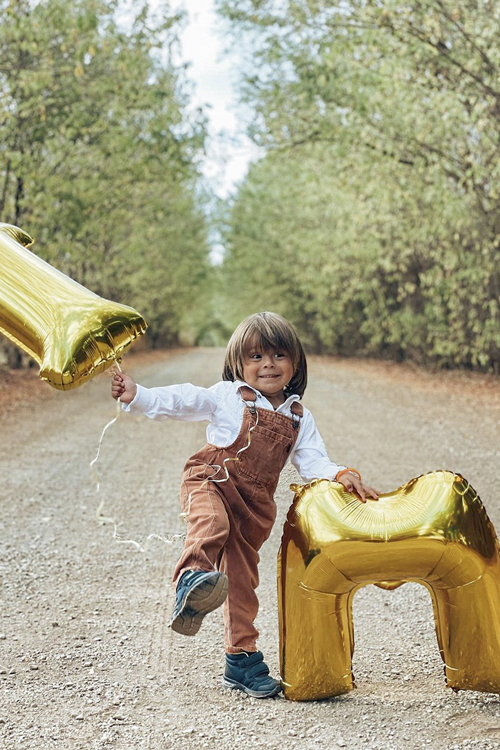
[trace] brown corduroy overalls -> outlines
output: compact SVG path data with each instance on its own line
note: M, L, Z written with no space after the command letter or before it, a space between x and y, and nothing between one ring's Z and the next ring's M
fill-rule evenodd
M248 387L242 387L240 393L247 407L244 411L242 425L237 438L229 447L219 447L208 444L188 460L184 470L181 487L181 506L186 515L188 528L183 552L174 572L174 583L185 570L219 570L228 576L228 595L224 605L225 643L226 652L255 651L258 632L253 624L258 610L258 601L255 591L259 582L258 573L259 549L269 536L276 517L276 506L273 498L281 471L298 437L302 406L296 402L292 403L293 419L270 410L255 407L256 393Z

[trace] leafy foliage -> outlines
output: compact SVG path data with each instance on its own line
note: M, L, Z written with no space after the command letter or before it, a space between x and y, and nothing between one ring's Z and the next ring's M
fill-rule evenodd
M204 147L205 121L201 112L191 112L184 88L184 71L173 66L168 51L175 42L180 17L165 4L156 18L149 15L146 5L137 7L126 32L118 21L121 7L113 0L0 0L0 83L2 90L0 109L0 220L20 226L36 238L35 252L99 294L136 306L149 321L152 343L175 343L193 322L192 299L197 297L201 309L205 303L202 290L209 273L207 231L201 195L197 191L197 163Z
M260 307L279 309L295 321L308 343L318 351L368 354L500 371L499 255L500 229L500 10L497 3L412 0L351 0L346 4L324 0L219 0L219 11L232 21L240 43L243 33L256 63L245 80L244 99L254 107L253 138L267 149L267 156L252 168L226 218L227 261L225 269L239 305L238 316Z

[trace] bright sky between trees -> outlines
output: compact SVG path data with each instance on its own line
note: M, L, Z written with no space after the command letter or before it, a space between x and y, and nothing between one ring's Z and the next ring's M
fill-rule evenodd
M251 160L258 157L258 149L245 134L244 108L237 105L238 60L236 55L229 56L224 53L225 46L223 21L215 14L214 0L175 0L172 7L185 10L189 15L181 36L181 61L190 63L188 75L195 85L193 105L202 106L209 120L210 141L208 145L208 152L203 171L212 188L219 197L225 198L233 191L236 185L245 175Z

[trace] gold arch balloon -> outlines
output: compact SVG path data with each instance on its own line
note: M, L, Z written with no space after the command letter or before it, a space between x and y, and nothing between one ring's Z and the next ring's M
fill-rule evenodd
M286 698L293 700L320 699L345 693L353 689L352 659L354 640L352 617L352 597L360 587L372 583L389 590L409 581L420 582L430 591L433 603L438 646L445 665L446 684L452 688L500 693L500 563L497 537L479 496L464 478L449 472L437 471L412 480L395 491L363 504L337 483L319 480L305 486L291 485L296 494L285 524L278 562L281 672Z
M40 366L40 377L56 388L66 390L82 384L111 365L147 328L147 322L133 308L103 299L79 284L50 265L26 248L34 242L29 235L15 226L0 223L0 331L34 358Z

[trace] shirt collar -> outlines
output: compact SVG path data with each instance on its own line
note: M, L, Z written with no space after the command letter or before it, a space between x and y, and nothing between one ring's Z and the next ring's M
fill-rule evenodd
M260 399L268 404L274 411L274 409L266 397L264 397L260 391L243 381L235 380L237 381L233 381L233 386L236 392L239 394L240 389L245 386L249 388L255 392L257 396L257 401ZM284 403L279 406L275 411L285 411L290 409L292 403L300 400L300 396L297 394L292 394L285 399Z

